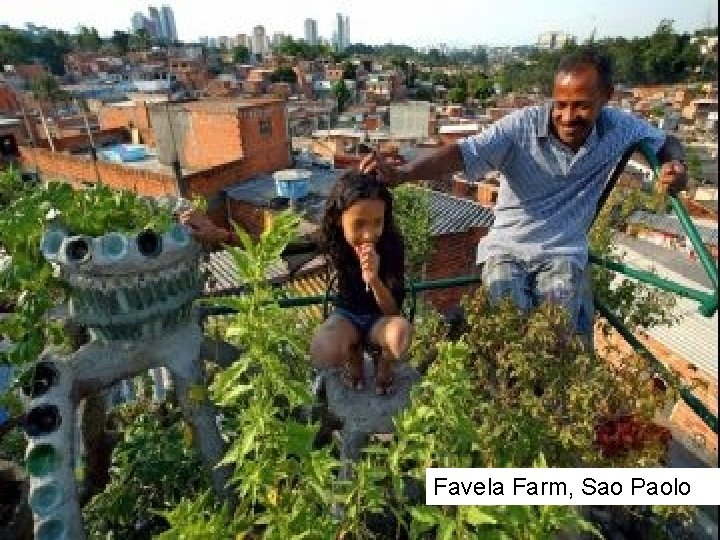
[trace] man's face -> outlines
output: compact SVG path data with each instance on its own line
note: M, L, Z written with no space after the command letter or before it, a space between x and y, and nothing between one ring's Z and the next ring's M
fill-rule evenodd
M565 144L574 150L579 149L591 132L603 106L607 103L612 94L612 90L601 88L595 68L591 66L582 66L571 72L558 72L555 78L553 92L552 122L554 133Z

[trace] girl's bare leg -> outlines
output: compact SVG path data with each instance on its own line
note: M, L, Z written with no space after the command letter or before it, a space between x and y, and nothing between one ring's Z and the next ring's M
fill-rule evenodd
M333 314L319 327L312 341L310 350L313 363L317 366L323 368L335 368L339 367L343 369L343 380L350 387L357 389L362 389L364 382L362 355L360 348L360 336L353 324L342 316Z
M376 394L381 395L388 395L394 393L394 379L393 368L394 364L403 359L408 350L412 333L412 325L404 318L400 316L382 317L373 327L370 333L371 342L380 346L381 350L377 363L376 382Z

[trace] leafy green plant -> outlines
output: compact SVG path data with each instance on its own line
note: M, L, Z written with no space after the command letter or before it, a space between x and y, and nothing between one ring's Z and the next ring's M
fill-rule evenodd
M652 441L609 456L602 454L595 438L598 418L623 410L647 421L675 395L653 391L652 371L643 358L631 354L612 367L588 352L570 330L567 314L558 306L547 304L531 314L523 314L508 302L493 306L483 288L466 300L467 328L458 341L450 341L440 316L425 306L419 311L410 362L426 366L428 358L434 359L426 376L414 389L409 407L396 417L396 433L391 442L370 444L345 481L333 480L340 467L327 448L317 449L312 445L318 426L299 420L298 412L313 402L308 392L308 333L292 311L278 308L277 295L265 282L264 274L293 236L297 218L283 213L256 244L240 230L242 249L230 249L240 273L248 284L246 296L212 301L238 311L223 325L225 336L244 352L230 368L218 374L211 388L213 399L222 407L225 435L233 443L223 463L233 464L238 509L232 514L204 497L189 499L165 514L172 527L163 538L202 538L203 526L242 538L423 538L553 538L562 532L598 532L571 507L425 507L423 485L426 467L656 466L663 463L665 449ZM653 308L662 316L662 305Z
M0 174L0 246L10 258L10 262L0 269L0 302L14 307L12 317L0 320L0 334L6 335L15 346L5 355L11 364L21 365L34 360L47 343L61 344L65 338L61 325L49 319L48 314L53 307L62 303L66 297L66 286L54 275L52 267L44 258L40 250L43 233L49 227L60 227L72 234L98 236L110 231L133 233L148 229L166 230L172 222L171 212L152 200L139 197L129 191L115 191L104 184L77 191L64 182L50 182L42 186L32 186L23 182L18 171L11 169Z
M108 539L149 538L151 533L156 533L167 527L158 513L174 506L190 493L201 493L208 489L209 482L195 449L188 445L184 435L185 431L179 410L165 404L158 404L142 400L116 408L115 415L118 432L122 433L122 438L114 448L110 482L103 491L92 499L83 510L86 529L90 536Z
M632 330L642 327L673 324L678 321L672 314L672 309L675 304L675 297L668 293L655 289L648 285L620 276L608 269L595 265L592 269L592 287L596 295ZM599 214L589 234L590 250L597 256L621 263L623 256L617 252L615 236L629 215L636 210L641 209L657 212L665 208L665 197L660 194L650 194L637 190L615 189Z
M310 391L309 334L292 311L280 308L277 302L280 292L271 288L266 279L268 269L277 262L284 247L296 237L299 217L285 211L275 217L270 228L255 242L242 230L236 229L241 244L240 248L228 248L240 276L246 283L247 293L241 297L210 299L208 303L232 308L237 312L229 318L225 327L225 338L243 351L237 361L217 375L210 388L212 399L219 405L224 419L223 432L232 445L222 462L233 466L232 482L238 502L235 512L224 520L199 499L187 501L166 515L173 528L163 538L194 538L210 521L240 537L287 538L331 538L336 527L328 510L334 499L333 480L338 464L328 448L316 449L313 445L319 427L304 418L303 410L312 402Z
M398 186L393 191L394 215L399 229L405 241L406 272L411 279L421 278L423 266L427 260L432 246L430 233L431 219L428 191L409 185Z

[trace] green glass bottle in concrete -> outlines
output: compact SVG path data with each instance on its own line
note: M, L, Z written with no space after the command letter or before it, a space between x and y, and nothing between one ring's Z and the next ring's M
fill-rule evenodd
M31 476L38 477L45 476L57 470L60 466L62 462L62 457L55 447L50 444L39 444L31 449L28 453L26 461L26 467L28 472Z

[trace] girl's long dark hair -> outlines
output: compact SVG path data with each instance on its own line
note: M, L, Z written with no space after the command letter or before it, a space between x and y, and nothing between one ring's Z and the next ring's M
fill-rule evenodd
M354 250L346 241L342 230L341 215L354 204L362 199L381 200L385 203L383 231L375 246L380 259L380 277L390 286L404 283L404 243L393 219L393 198L387 186L372 176L353 170L342 175L335 183L326 201L325 209L322 221L323 249L338 277L338 292L343 293L352 281L361 280L357 256Z

